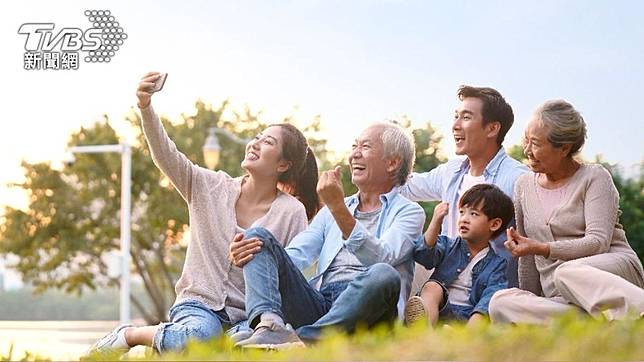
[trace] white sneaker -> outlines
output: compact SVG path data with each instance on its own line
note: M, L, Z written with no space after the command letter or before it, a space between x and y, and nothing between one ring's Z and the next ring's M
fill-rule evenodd
M288 324L284 325L277 323L274 321L261 321L255 328L252 336L235 344L235 347L258 349L275 350L297 347L305 347L305 345L298 336L292 327Z
M86 356L97 354L105 355L106 354L123 354L129 351L131 347L127 343L124 338L121 340L119 340L119 332L126 328L133 327L132 325L128 324L119 326L109 333L97 341L91 346L87 352Z
M245 340L251 337L253 333L253 330L249 328L250 329L242 329L235 333L230 336L230 338L234 344Z

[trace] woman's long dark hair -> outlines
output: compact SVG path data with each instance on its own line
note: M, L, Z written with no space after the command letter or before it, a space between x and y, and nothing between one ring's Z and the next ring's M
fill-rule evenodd
M282 158L291 163L291 167L285 172L279 176L278 180L282 186L282 190L296 197L305 207L308 219L311 220L320 208L320 201L316 190L318 179L318 169L317 162L313 153L307 143L306 139L299 129L292 125L287 123L273 124L268 127L276 126L281 128L283 141L282 150Z

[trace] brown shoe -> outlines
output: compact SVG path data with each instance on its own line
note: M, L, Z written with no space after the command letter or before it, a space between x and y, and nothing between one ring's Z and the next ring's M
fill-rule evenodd
M407 326L411 325L419 321L426 320L428 315L421 298L418 296L413 296L408 299L404 311L404 321Z

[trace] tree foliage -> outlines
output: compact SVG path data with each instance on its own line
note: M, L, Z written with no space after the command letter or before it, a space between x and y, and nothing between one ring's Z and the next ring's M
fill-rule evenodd
M27 211L7 207L0 223L0 254L16 254L18 262L13 266L38 294L52 288L79 295L85 290L119 286L119 277L110 277L107 254L118 250L120 243L120 154L77 154L75 163L58 169L47 163L23 163L25 182L12 185L23 189L30 195ZM141 280L146 292L147 302L139 295L130 295L134 306L149 324L164 320L175 297L173 289L181 269L185 253L184 236L188 230L188 213L185 203L153 163L143 135L140 131L140 117L134 111L128 120L138 132L137 144L132 147L132 223L131 244L132 274ZM215 109L198 100L194 116L184 116L178 124L162 118L162 122L170 137L187 157L197 164L204 165L202 148L209 127L215 126L226 129L241 138L250 138L266 126L248 107L241 112L233 112L232 119L223 119L222 115L229 105L225 100ZM119 143L119 138L106 117L104 121L72 134L67 146L110 144ZM233 176L242 175L241 162L245 147L224 136L217 135L222 149L218 167ZM326 155L326 140L310 137L309 142L319 155ZM320 121L318 116L306 129L311 133L319 131Z
M509 156L521 162L523 162L528 159L527 158L524 153L523 146L519 144L515 145L514 145L509 148L508 148L507 152Z
M0 254L13 254L18 256L18 262L13 266L36 291L41 293L52 288L79 295L85 290L118 287L119 279L108 274L109 262L107 255L120 249L120 154L77 154L75 163L59 169L48 163L22 163L25 175L25 182L13 185L29 193L29 205L26 211L7 207L0 223ZM134 110L128 120L137 132L137 143L132 146L132 200L131 265L132 275L140 280L145 292L145 298L139 293L130 295L133 305L148 323L156 323L166 319L167 312L175 298L174 287L183 265L189 220L186 204L153 163L140 127L140 119ZM229 106L226 100L214 108L198 100L195 115L185 115L175 124L162 117L162 123L179 150L195 163L204 165L202 147L208 134L207 129L213 126L225 129L243 139L251 138L267 125L260 119L261 113L254 113L248 107L240 112L232 112L232 117L223 117ZM424 128L412 130L417 146L416 170L427 171L443 161L437 156L439 139L429 122ZM81 129L70 136L68 146L111 144L119 143L120 139L105 116L105 121ZM222 149L218 168L234 176L242 175L240 163L244 156L244 146L218 133L218 140ZM329 159L326 140L316 137L322 125L319 115L302 128L319 161L321 171L334 165ZM345 193L350 194L356 192L345 166ZM283 122L298 122L292 117L284 117ZM410 122L405 119L402 126L410 128Z

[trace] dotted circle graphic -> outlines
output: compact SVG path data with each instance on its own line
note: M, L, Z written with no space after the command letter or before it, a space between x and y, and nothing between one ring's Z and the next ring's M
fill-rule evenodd
M128 37L124 30L116 20L109 10L85 10L84 14L88 19L94 29L101 29L100 36L101 43L97 49L92 51L87 52L87 56L84 58L86 62L94 63L109 62L119 48Z

